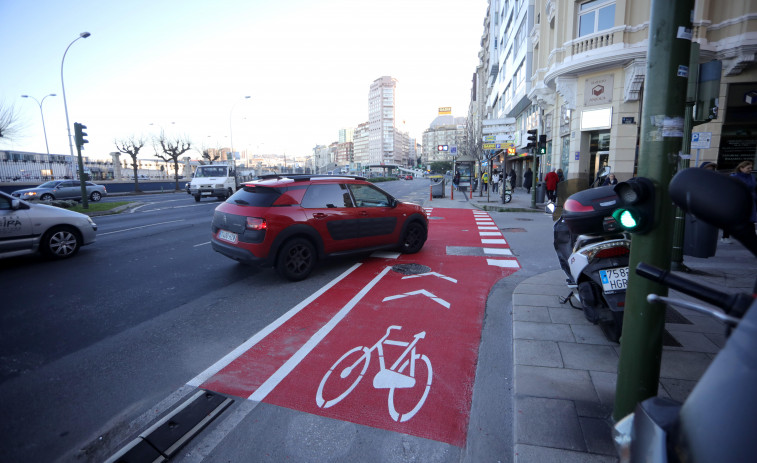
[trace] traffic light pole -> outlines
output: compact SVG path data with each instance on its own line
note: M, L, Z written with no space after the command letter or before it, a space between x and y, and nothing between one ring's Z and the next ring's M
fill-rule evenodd
M650 179L655 187L655 224L649 233L633 235L629 265L630 270L625 307L613 418L616 422L633 411L637 403L657 394L662 351L662 340L665 318L665 306L659 303L651 304L645 299L649 293L667 295L667 288L637 275L633 270L640 261L665 269L670 268L673 208L669 199L667 188L682 146L684 114L686 99L689 53L691 45L691 14L695 0L653 0L651 7L646 73L642 111L641 141L638 161L639 175Z

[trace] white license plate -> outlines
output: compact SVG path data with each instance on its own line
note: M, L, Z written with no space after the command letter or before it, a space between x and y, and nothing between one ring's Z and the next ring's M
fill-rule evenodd
M204 196L209 196L213 193L211 192L201 192L201 195Z
M618 291L627 289L629 267L623 267L621 268L616 268L612 269L600 270L600 276L604 292L605 291Z
M238 237L236 233L228 232L230 231L220 230L218 234L218 239L232 243L237 243Z

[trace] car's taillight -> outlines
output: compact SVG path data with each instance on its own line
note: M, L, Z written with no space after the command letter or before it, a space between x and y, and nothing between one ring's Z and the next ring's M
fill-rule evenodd
M597 252L594 257L597 258L607 258L618 257L630 254L630 251L627 247L620 246L604 249Z
M263 230L267 229L267 225L266 220L262 218L250 217L246 217L246 228L252 230Z

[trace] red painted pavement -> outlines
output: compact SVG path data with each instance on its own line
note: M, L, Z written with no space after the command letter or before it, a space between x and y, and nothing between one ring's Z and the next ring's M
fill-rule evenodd
M506 245L483 244L471 209L434 209L430 215L429 238L422 251L413 255L402 255L397 259L369 258L360 267L206 382L201 387L246 398L254 392L362 289L388 266L406 263L424 264L442 276L428 275L414 278L392 271L387 272L325 337L263 400L268 403L319 415L463 446L466 439L472 393L486 299L493 283L517 270L487 265L487 256L446 255L448 246L507 248ZM390 414L390 389L374 386L374 378L380 370L378 350L372 350L365 374L350 393L335 402L361 375L362 363L343 380L340 375L346 365L356 362L365 351L359 349L330 374L322 389L320 403L316 398L323 378L343 354L359 346L371 349L386 333L389 326L399 326L390 332L388 340L411 342L417 334L414 387L395 387L393 394L394 418ZM389 369L407 347L383 344L385 368ZM397 385L409 380L410 367L408 363L401 375L391 372L384 372L380 377L394 377ZM427 295L417 294L391 299L414 291L427 291ZM426 358L431 365L433 376L429 379ZM417 407L427 390L427 398Z

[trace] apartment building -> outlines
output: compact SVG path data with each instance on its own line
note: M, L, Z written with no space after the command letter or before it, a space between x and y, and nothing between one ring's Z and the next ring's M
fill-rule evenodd
M518 118L518 129L536 128L547 137L547 154L542 161L546 169L562 168L568 178L592 179L602 166L609 165L622 180L636 173L646 70L651 0L536 0L530 3L525 0L492 0L485 25L486 49L482 38L481 64L486 70L487 112L490 117L508 116ZM720 169L730 169L743 159L754 159L757 148L757 94L757 4L754 0L721 2L697 0L692 15L691 40L699 45L699 64L719 60L722 64L717 114L711 122L696 126L693 131L711 134L710 148L699 149L692 153L692 161L717 161ZM524 45L522 29L527 31Z
M441 115L434 119L429 128L424 131L422 144L423 154L423 162L428 163L440 161L452 161L453 157L450 148L464 145L466 125L466 118L462 117L456 118L450 115ZM446 146L447 149L439 149Z
M369 92L369 162L374 165L395 163L395 144L394 140L395 126L395 91L397 84L397 80L388 76L384 76L377 79L371 84Z

